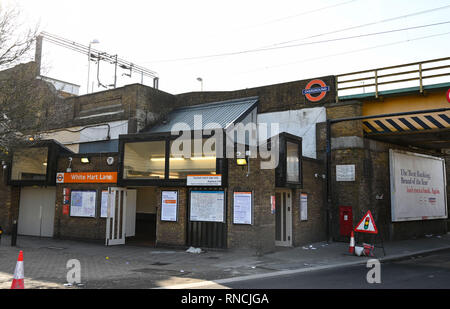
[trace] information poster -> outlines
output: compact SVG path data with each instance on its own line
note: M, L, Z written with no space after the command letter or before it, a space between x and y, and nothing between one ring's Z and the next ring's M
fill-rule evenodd
M306 221L307 219L307 205L308 195L305 193L301 193L300 196L300 220L302 221Z
M191 191L190 208L190 221L196 221L219 222L224 222L224 191Z
M234 192L233 199L233 224L252 224L252 192Z
M162 201L161 206L162 204L161 213L161 221L169 221L176 222L177 220L178 195L178 191L162 191Z
M96 214L96 191L78 191L72 190L71 194L70 215L74 217L90 217L94 218Z
M275 214L276 212L276 203L275 196L273 195L271 195L271 201L270 199L271 205L271 214Z
M336 181L355 181L355 166L354 164L352 165L336 165Z
M108 200L108 195L109 195L107 190L103 190L101 193L101 207L100 216L101 218L105 218L107 217L108 205L107 206Z

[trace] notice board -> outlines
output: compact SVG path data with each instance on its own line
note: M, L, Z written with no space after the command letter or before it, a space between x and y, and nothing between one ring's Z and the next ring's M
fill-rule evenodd
M107 216L108 205L107 207L109 193L108 190L103 190L101 193L101 206L100 217L102 218L106 218Z
M178 191L162 191L161 199L161 221L170 221L175 222L177 221L177 217L178 195Z
M304 193L301 193L300 196L300 219L301 221L305 221L309 218L307 216L308 210L307 211L308 200L308 194Z
M224 191L191 191L190 198L190 221L196 221L219 222L224 222L224 214L225 198Z
M71 193L70 216L75 217L90 217L95 218L96 214L96 191L90 191L72 190Z
M252 192L234 192L233 197L233 224L247 224L252 225Z

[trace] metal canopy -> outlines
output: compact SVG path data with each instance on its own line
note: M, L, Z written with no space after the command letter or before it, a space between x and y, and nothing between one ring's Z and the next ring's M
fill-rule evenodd
M180 108L173 111L167 116L167 120L161 124L157 125L144 133L160 133L171 132L174 125L181 123L187 124L191 130L200 129L194 126L195 117L199 118L200 115L202 121L201 126L202 130L208 124L207 128L212 129L220 128L225 129L229 124L233 124L240 121L254 109L258 101L258 97L240 98L239 99L217 102L198 105Z

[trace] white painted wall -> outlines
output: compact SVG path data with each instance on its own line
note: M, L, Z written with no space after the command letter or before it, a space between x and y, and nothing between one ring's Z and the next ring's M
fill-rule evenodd
M303 156L314 158L316 158L316 123L322 122L326 122L326 111L325 107L319 107L315 108L309 108L279 112L258 114L258 125L265 122L267 125L267 138L272 136L275 134L271 134L271 123L278 123L279 127L279 133L286 132L303 138L303 142L302 146L303 150ZM261 127L259 127L259 136L261 136Z
M108 129L107 125L99 126L86 128L80 134L80 143L106 140ZM128 120L123 121L109 122L110 128L110 139L118 139L119 135L128 133Z

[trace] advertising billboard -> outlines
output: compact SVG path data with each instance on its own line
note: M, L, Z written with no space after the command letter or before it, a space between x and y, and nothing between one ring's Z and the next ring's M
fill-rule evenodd
M427 155L420 154L390 149L390 155L391 209L393 222L436 219L440 219L447 218L446 176L444 159Z

